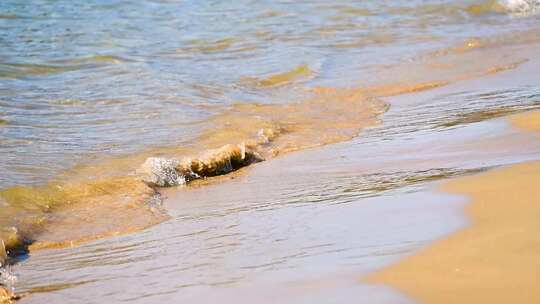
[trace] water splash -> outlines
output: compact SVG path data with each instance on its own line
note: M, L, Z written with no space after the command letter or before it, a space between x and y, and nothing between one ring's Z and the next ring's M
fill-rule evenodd
M538 12L540 8L540 0L502 0L498 1L506 10L512 13L527 15L530 14L534 14Z
M17 276L13 274L11 270L11 266L7 262L8 257L7 254L4 242L0 239L0 303L11 303L11 300L15 298L15 284L17 281Z
M159 187L184 185L188 182L196 179L226 174L255 162L262 161L262 157L250 147L244 143L239 145L234 145L230 144L215 150L207 151L201 158L185 158L181 160L152 157L148 158L138 171L143 181L150 185Z

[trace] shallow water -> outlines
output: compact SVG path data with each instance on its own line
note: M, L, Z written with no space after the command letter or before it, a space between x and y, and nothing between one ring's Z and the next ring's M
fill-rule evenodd
M356 299L373 303L414 303L387 287L361 284L361 276L416 250L431 241L467 224L460 212L464 198L432 193L433 184L450 177L479 172L496 166L538 158L540 154L540 137L510 128L504 119L474 115L475 119L464 120L455 118L496 109L502 105L519 110L536 108L540 99L535 90L540 79L518 76L532 74L540 64L537 60L507 73L425 92L395 97L383 123L367 130L352 141L296 153L258 164L246 172L234 175L225 182L167 190L163 207L172 219L141 232L125 236L109 238L70 249L36 251L15 267L19 276L18 291L29 294L22 303L40 303L44 301L61 301L65 303L133 302L152 303L163 301L179 301L205 303L221 302L294 303L337 303ZM417 118L403 123L404 112ZM440 111L435 112L425 104L437 106Z
M459 137L469 133L486 137L485 147L500 147L489 134L503 125L482 123L489 119L539 107L538 84L533 80L513 82L519 74L500 83L453 90L451 84L462 80L481 79L527 66L525 75L533 75L539 45L537 1L398 1L382 4L376 1L331 4L320 1L268 3L241 1L229 4L205 1L194 3L171 1L86 2L60 1L2 1L0 9L0 236L13 257L16 249L72 246L98 238L136 231L170 220L136 237L133 242L155 242L170 229L175 231L213 224L209 218L251 210L282 210L272 216L296 218L292 207L321 203L331 206L379 196L384 201L439 179L481 171L496 165L534 157L537 151L480 151ZM246 170L221 179L205 179L211 176L223 174L260 160L270 160L287 153L351 140L341 158L307 160L301 157L286 166L299 168L303 178L281 177L271 165L255 165L272 173L248 186L226 186L220 193L191 199L205 206L223 206L213 215L199 217L191 208L181 211L171 207L151 182L140 176L141 166L150 157L162 157L174 163L175 184L203 178L193 183L194 191L213 192L212 184L240 177ZM26 276L20 290L36 292L70 289L72 283L104 282L98 271L79 280L59 275L58 285L39 282L52 270L46 266L43 273ZM435 96L420 92L418 102L396 102L387 114L387 97L445 86ZM440 223L431 235L414 232L416 245L456 227L456 222ZM134 248L123 251L130 260L150 257ZM438 149L435 141L450 133L449 141L457 144ZM266 187L265 179L278 188L257 194L248 189ZM416 155L419 144L426 156L408 159L403 155ZM168 196L191 196L175 188ZM196 236L187 240L188 247L200 241ZM253 230L267 230L267 226L248 226ZM203 252L202 260L208 260L212 251ZM154 289L167 294L171 286ZM231 205L220 200L231 194ZM146 293L137 293L136 298L142 302ZM69 261L85 264L75 255ZM29 265L42 261L30 257ZM181 222L186 218L194 221L194 225ZM204 266L195 273L206 275ZM107 263L103 258L96 258L96 263ZM339 219L328 214L330 223ZM67 263L76 273L81 269ZM68 249L58 254L72 255ZM129 299L117 294L118 301ZM186 264L199 265L189 259Z
M0 234L8 246L35 241L47 226L58 225L54 214L68 205L77 205L99 200L130 205L154 199L157 193L141 184L135 172L149 157L194 157L228 144L241 145L233 149L256 151L257 159L267 159L283 153L351 139L366 127L377 123L376 117L386 109L379 97L426 89L515 68L528 59L521 53L539 43L535 1L434 1L429 3L400 1L384 4L377 2L329 4L321 1L265 3L246 1L224 4L207 1L192 3L169 1L91 2L55 1L3 1L0 5L0 124L0 188L0 202L6 207L0 220ZM211 176L231 170L229 153L210 156L200 156L195 162L204 169L195 171L192 160L186 176ZM159 213L140 224L144 227L162 217ZM102 233L90 230L77 236L82 239ZM120 191L130 187L138 189L132 193ZM141 205L141 213L154 214ZM66 238L55 238L57 242L70 241Z
M155 147L196 145L197 137L207 119L235 103L280 103L301 101L304 93L298 87L322 85L344 87L374 78L369 74L422 52L464 43L467 39L527 29L536 25L536 18L523 18L492 8L494 1L482 3L482 11L471 10L472 1L434 1L430 3L403 1L382 4L376 1L331 4L321 1L296 2L288 1L265 3L246 1L224 4L208 1L193 3L170 1L132 1L117 3L106 1L2 1L0 27L0 118L2 122L0 137L2 155L0 183L2 187L41 183L76 165L107 156L132 154Z

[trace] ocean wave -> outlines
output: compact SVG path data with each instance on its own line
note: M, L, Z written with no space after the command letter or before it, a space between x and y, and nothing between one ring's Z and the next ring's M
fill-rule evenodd
M360 89L320 88L306 92L306 100L293 104L236 104L228 110L214 116L208 123L210 127L195 140L195 157L183 154L166 157L151 156L134 172L129 170L116 172L114 176L110 176L111 163L93 164L89 174L81 167L71 174L63 174L59 180L35 187L23 186L0 189L0 203L2 210L0 217L0 239L5 246L6 255L15 256L31 248L60 247L109 235L146 228L167 218L152 202L159 193L159 187L183 185L195 180L226 174L244 167L288 152L347 140L359 134L362 129L378 123L378 116L386 111L387 105L379 99L367 95ZM141 158L134 156L128 159L132 162Z
M182 185L194 180L228 173L257 162L265 160L287 152L343 141L353 138L364 128L378 123L377 117L386 111L388 105L377 98L365 95L363 89L316 88L310 92L307 99L302 102L294 104L237 104L233 108L218 115L211 119L212 128L202 134L198 141L201 146L220 147L207 149L197 157L185 157L180 159L151 157L136 171L147 184L160 187Z
M183 185L192 180L219 175L226 174L248 165L252 163L261 161L264 159L256 152L244 143L239 145L226 145L218 149L209 151L199 158L185 158L181 160L152 157L148 158L142 166L137 171L143 181L153 186L157 186L161 187Z

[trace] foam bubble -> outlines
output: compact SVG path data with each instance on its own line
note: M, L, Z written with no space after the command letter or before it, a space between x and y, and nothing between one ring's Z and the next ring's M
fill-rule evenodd
M181 160L151 157L146 160L145 162L137 171L143 181L153 186L157 186L161 187L182 185L192 180L213 176L225 174L231 172L255 162L261 161L262 157L256 152L243 143L238 145L228 144L220 148L207 151L198 158L185 158Z
M180 163L174 159L168 159L156 157L149 157L139 169L138 172L140 174L143 181L149 184L159 186L174 186L184 184L186 183L186 177L179 173L176 169Z
M506 9L510 12L512 13L523 14L527 14L536 13L540 8L540 0L499 0L499 3Z

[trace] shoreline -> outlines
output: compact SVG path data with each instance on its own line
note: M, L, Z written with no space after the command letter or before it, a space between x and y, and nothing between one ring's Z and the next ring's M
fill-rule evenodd
M0 14L1 40L7 43L0 53L0 171L0 294L0 304L161 303L340 303L401 304L415 302L392 285L363 283L359 281L433 244L470 228L466 198L489 186L504 192L487 191L499 200L509 193L504 183L514 183L521 197L535 196L536 171L540 171L540 114L540 90L540 26L540 3L535 0L472 0L468 3L454 2L329 3L324 1L264 3L165 2L93 3L33 3L29 6L6 2L6 15ZM468 266L450 267L450 273L464 276L463 285L497 285L498 289L528 287L528 297L534 298L540 241L534 240L536 210L525 202L517 211L498 208L505 220L493 220L486 233L496 234L457 248L474 251L485 238L488 250ZM499 258L487 278L474 278L484 261ZM498 265L513 266L511 274L497 281ZM503 255L512 248L514 255L506 259ZM447 265L454 254L436 265Z
M59 300L75 293L85 297L98 298L114 291L109 280L100 280L113 272L118 261L115 252L124 248L133 248L127 257L145 256L143 265L152 265L153 272L134 263L132 270L118 278L117 285L131 278L138 282L140 271L145 271L148 280L144 284L156 284L154 289L127 288L120 294L121 299L154 296L165 301L174 298L190 302L213 303L215 299L236 301L245 300L245 294L250 292L258 302L260 293L270 288L295 297L283 297L284 303L308 297L317 303L315 296L293 286L311 286L312 279L321 278L332 285L319 284L321 299L340 294L346 302L348 296L374 303L401 303L403 295L385 286L368 286L358 283L358 273L364 275L458 229L466 224L460 211L464 203L459 197L433 193L429 196L434 181L445 176L445 171L429 171L434 168L467 168L470 162L475 169L479 163L492 168L512 162L534 159L518 148L530 141L530 133L510 127L505 118L489 119L480 122L414 136L413 142L406 138L372 142L372 135L380 136L377 126L351 142L302 151L242 169L236 174L219 177L222 183L210 178L200 187L193 185L181 192L169 187L165 194L164 207L171 216L172 220L133 235L106 239L71 249L36 251L32 258L14 268L22 280L17 290L24 296L23 303L38 303L52 299ZM280 263L272 264L274 255L261 258L257 253L261 245L251 246L257 240L281 240L262 249L278 253L289 252L284 260L299 267L292 278L285 268L276 275L259 273L253 275L249 269L281 268ZM332 272L325 269L313 270L313 263L298 261L295 257L317 252L316 247L339 255L323 265L332 266ZM469 82L403 97L413 103L419 100L432 100L426 96L443 96L449 92L465 90L474 84ZM176 247L177 242L227 249L218 255L226 264L212 264L212 251L191 250L183 246ZM395 104L387 114L386 129L399 122L395 116L411 105L399 97L400 105ZM107 257L82 270L71 265L85 260L97 251ZM362 191L378 191L403 182L419 182L386 194L362 195ZM353 273L350 265L340 269L334 268L352 256L358 263ZM306 201L284 195L292 189L306 189L300 197L308 197ZM61 290L53 289L63 285L43 283L42 276L52 277L52 281L75 286ZM505 74L492 79L479 79L477 83L490 83L495 80L507 80L511 75ZM192 278L203 273L210 275L192 285ZM164 283L162 268L174 270ZM388 215L388 225L380 226L380 215ZM160 255L146 257L145 251L155 252L158 243ZM409 173L393 177L392 167ZM229 282L226 288L210 287L204 284L224 284ZM538 144L531 143L531 151L540 151ZM449 170L463 176L471 172ZM307 234L320 241L306 241ZM402 194L417 192L421 192L404 198ZM54 264L35 271L50 261ZM384 187L372 188L373 181ZM373 293L382 302L372 301ZM325 212L317 212L318 206L325 208ZM377 244L379 239L390 246ZM321 193L319 189L336 189ZM365 177L370 184L360 183ZM381 178L380 183L370 178ZM294 229L282 234L281 230ZM44 294L40 290L53 290ZM372 237L375 230L379 237ZM493 153L485 153L486 147ZM535 67L527 65L524 70ZM301 250L295 254L291 249ZM302 231L308 228L316 231Z
M425 92L430 92L431 90L429 89L439 89L441 88L437 86L425 85L420 84L419 86L413 86L414 89L403 89L402 87L400 93L410 93L421 94L420 92L425 90ZM229 178L233 179L236 174L231 175L222 175L221 177L217 177L217 179L221 180L222 179L229 179ZM217 180L213 179L204 180L206 179L197 180L202 184L208 183L212 183ZM182 191L175 191L178 189L173 188L168 189L170 190L162 190L166 188L160 189L160 193L162 191L161 190L169 192L184 192ZM478 78L480 82L485 81L485 77L483 77L488 75L483 75L479 77ZM388 91L388 96L393 96L392 91ZM247 167L241 167L243 168L239 170L243 172L245 171ZM451 83L444 83L446 84L441 87L447 87L445 86ZM65 242L64 244L68 245L69 248L70 243ZM194 186L198 186L198 183L195 183ZM130 233L135 231L126 231ZM456 82L460 82L462 81L456 80ZM470 81L470 78L465 80ZM501 71L495 71L498 72L503 72ZM310 150L309 148L305 150ZM484 118L488 119L489 117ZM232 171L235 172L239 172L237 171ZM46 247L50 247L48 246L43 246ZM408 94L404 94L402 95L406 95ZM113 234L111 235L115 235L117 234Z
M133 202L127 202L130 208L134 206L155 215L153 207L141 201L151 201L168 187L189 184L204 184L219 176L224 176L255 163L289 153L348 141L360 135L365 129L380 124L389 105L382 100L386 98L430 91L456 83L478 79L515 69L528 61L523 56L529 52L520 53L507 62L484 62L471 71L452 70L448 75L437 70L431 71L430 80L420 78L405 82L396 81L384 86L343 88L317 87L308 90L313 95L295 104L240 106L234 111L222 113L213 118L219 125L225 122L223 131L208 130L200 136L205 147L200 153L165 156L150 156L127 176L99 177L95 168L99 165L89 166L87 173L84 165L80 174L93 174L99 178L95 180L80 180L78 176L64 178L35 187L13 187L0 190L0 199L12 200L15 206L22 203L33 203L51 213L62 213L80 204L83 210L87 204L83 200L107 199L113 205L125 195ZM129 229L113 229L109 231L93 231L91 227L75 237L66 238L50 232L58 229L47 222L48 217L34 225L28 225L4 235L0 229L0 239L4 236L6 251L16 256L21 252L25 254L33 249L54 247L59 248L73 243L77 244L107 236L128 233L146 228L152 225L145 222ZM456 58L450 57L463 66L478 46L467 47L467 52L458 52ZM254 130L259 130L253 139L246 135L252 133L242 129L248 117L255 117ZM311 114L313 108L321 108L320 112L340 119L320 125L318 112ZM124 180L136 189L136 196L127 191L117 191ZM158 214L147 219L151 223L159 223L166 215ZM301 112L306 117L300 118L289 113ZM269 122L261 123L260 118L266 116L270 118ZM34 201L27 202L28 198L26 192L30 192ZM425 63L416 63L418 69L424 69ZM494 50L487 48L480 51L488 54ZM71 202L66 208L61 201ZM494 37L485 37L486 43ZM398 69L408 68L406 63ZM105 162L103 166L115 164ZM283 120L283 126L276 123ZM508 48L522 45L518 43ZM222 133L232 133L225 137ZM56 191L65 188L69 191ZM86 193L95 193L90 196Z
M507 166L476 175L457 178L444 183L439 189L446 193L466 195L468 203L465 207L465 213L472 223L459 231L435 242L411 256L407 257L384 269L367 276L367 281L371 283L390 285L414 299L424 303L532 303L540 301L540 292L537 287L540 271L538 260L540 238L536 234L539 228L537 219L540 209L537 200L540 195L540 191L537 186L540 181L540 161L528 161ZM515 127L529 131L540 132L540 111L533 111L510 116L506 119Z
M166 215L153 213L153 206L148 206L165 186L174 186L227 174L250 164L292 152L352 140L367 128L379 124L388 108L383 98L412 93L416 94L463 81L469 81L516 69L526 63L539 47L535 36L536 30L527 30L516 35L486 36L473 41L467 40L455 47L450 45L435 52L421 53L407 61L391 65L380 71L378 82L360 84L346 88L327 86L301 87L305 94L297 103L273 104L256 103L234 104L229 109L210 118L214 128L203 130L198 139L200 149L188 150L170 148L155 154L146 152L121 159L114 158L96 163L84 165L62 174L58 180L54 179L42 185L0 188L0 201L5 201L10 208L6 212L8 219L0 217L0 235L10 256L18 256L17 251L26 253L33 248L48 247L60 247L64 244L78 243L106 236L143 229L163 219ZM140 209L140 213L150 214L147 220L127 229L131 221L120 212L111 221L101 224L112 226L108 231L94 229L94 224L87 225L77 234L75 229L68 229L67 237L61 235L67 230L56 226L76 227L79 221L58 221L58 218L78 217L78 214L66 215L78 205L87 210L92 205L99 208L94 217L107 212L102 206L114 205ZM27 219L8 220L12 213L14 218L25 204L31 206L33 211ZM414 76L403 78L394 76L411 69L417 71ZM127 225L118 225L120 221Z

